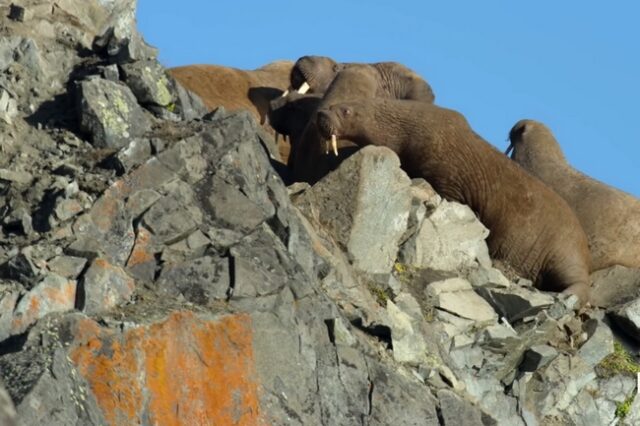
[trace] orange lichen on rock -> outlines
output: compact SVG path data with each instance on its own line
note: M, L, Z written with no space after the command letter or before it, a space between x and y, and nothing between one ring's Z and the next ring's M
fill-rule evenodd
M135 244L127 263L128 268L138 265L150 262L155 262L154 254L149 249L149 247L152 236L151 232L142 226L139 225Z
M160 323L130 329L121 335L106 329L97 329L86 320L76 323L76 336L80 338L77 345L71 352L71 357L89 384L110 425L125 425L145 423L161 425L254 425L261 424L258 400L258 387L255 381L251 320L248 315L230 315L215 321L201 319L191 312L184 311L171 314L168 319Z

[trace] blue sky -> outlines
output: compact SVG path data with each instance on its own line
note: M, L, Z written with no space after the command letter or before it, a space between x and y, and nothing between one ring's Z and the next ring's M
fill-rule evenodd
M581 2L548 1L524 2L509 0L471 1L429 1L327 0L311 2L287 1L138 0L138 24L146 40L160 49L160 61L166 66L205 63L252 69L277 59L295 59L306 54L330 56L339 61L359 62L398 61L413 69L425 78L434 89L437 104L463 112L477 133L504 151L509 128L522 117L544 121L554 132L571 164L587 174L640 197L640 19L640 3L631 0L605 3L588 0Z

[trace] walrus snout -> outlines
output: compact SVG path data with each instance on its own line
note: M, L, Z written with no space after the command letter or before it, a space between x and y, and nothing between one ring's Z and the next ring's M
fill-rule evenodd
M330 140L331 147L335 156L338 156L337 140L337 136L333 120L334 120L334 114L329 110L321 110L317 112L316 122L321 135L326 141ZM326 154L329 151L327 142L327 146L325 148Z

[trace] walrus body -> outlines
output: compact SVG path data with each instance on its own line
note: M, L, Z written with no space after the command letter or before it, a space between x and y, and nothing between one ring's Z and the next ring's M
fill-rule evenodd
M402 65L394 63L379 63L374 65L364 64L351 64L338 72L328 88L317 108L326 108L336 103L362 98L411 99L431 104L435 98L429 85L412 71ZM327 157L323 141L317 128L314 112L309 120L301 138L296 147L289 163L294 180L314 183L338 165Z
M199 96L210 111L220 106L230 111L247 110L261 123L268 129L265 121L269 108L269 102L273 99L279 97L289 85L290 73L293 65L292 61L278 61L266 65L258 69L249 71L214 65L190 65L168 69L169 74L187 89ZM285 148L278 146L281 153ZM283 157L285 162L287 157Z
M444 198L468 204L491 232L487 241L492 257L508 262L521 275L531 278L538 288L575 294L584 302L588 301L590 262L586 236L574 214L566 202L536 178L528 174L477 135L460 113L426 103L380 99L371 99L337 104L318 112L318 125L324 138L334 135L351 140L362 147L370 144L389 147L398 154L403 168L411 178L424 177Z
M571 167L567 162L558 143L552 133L544 124L531 120L521 120L511 129L510 139L513 150L512 159L555 191L571 206L587 234L594 270L602 269L616 264L636 268L640 267L640 200L587 176Z
M372 76L378 80L378 86L394 99L413 99L433 103L435 98L432 90L428 83L412 70L397 62L361 63L339 63L328 57L318 56L303 56L296 61L291 70L290 77L291 88L297 90L307 82L309 93L325 93L333 81L340 72L352 67L361 68L369 68L373 71Z

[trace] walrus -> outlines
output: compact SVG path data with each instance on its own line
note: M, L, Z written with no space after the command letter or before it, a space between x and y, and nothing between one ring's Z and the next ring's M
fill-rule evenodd
M590 177L573 168L567 161L558 142L549 128L540 122L526 119L518 121L509 133L510 145L505 154L511 153L511 158L526 170L538 178L560 195L573 209L585 230L589 243L593 269L597 270L616 265L636 268L640 268L640 200L624 192Z
M389 147L398 154L402 167L410 178L425 178L438 193L447 199L467 204L491 232L487 240L491 256L510 265L521 275L530 279L542 290L561 291L578 296L583 303L588 301L590 260L586 236L577 218L567 203L558 195L505 156L474 132L463 115L455 111L422 102L382 99L367 99L336 104L317 112L317 121L322 137L326 139L334 136L350 140L362 147L370 144Z
M320 56L303 56L296 61L290 72L290 86L288 91L296 90L300 93L325 93L337 75L345 69L353 67L368 67L375 71L381 87L388 86L387 91L393 99L409 99L420 100L433 103L435 96L429 84L411 69L397 62L381 62L368 64L364 63L339 63L328 57Z
M289 143L290 151L285 158L290 158L294 156L296 148L299 144L303 133L312 115L316 110L322 99L322 94L300 94L294 91L282 97L278 97L270 102L270 107L268 115L269 122L278 135L279 134L289 138ZM352 154L358 149L355 144L344 140L338 140L337 143L338 156L327 157L331 168L335 167L342 161Z
M318 108L326 108L336 103L361 98L375 98L410 99L427 103L433 103L434 96L429 84L407 68L397 64L387 67L385 63L371 65L367 64L351 64L338 72L328 88ZM340 162L331 161L325 154L326 149L321 146L322 139L319 134L315 121L315 112L310 119L300 140L290 158L289 164L294 181L301 181L313 184L337 166ZM337 141L332 140L334 154L337 150Z
M169 74L187 89L199 96L210 111L222 106L228 111L248 110L269 132L273 134L266 120L270 101L280 96L289 85L290 73L294 63L290 61L276 61L254 70L242 70L234 68L215 65L190 65L172 68L168 70ZM288 155L288 149L279 144L279 150L282 156L284 150Z

